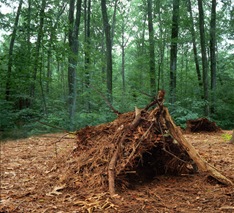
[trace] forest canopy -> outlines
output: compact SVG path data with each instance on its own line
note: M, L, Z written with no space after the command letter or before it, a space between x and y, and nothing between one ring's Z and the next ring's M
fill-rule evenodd
M234 102L234 56L233 52L234 28L234 3L230 0L225 1L163 0L158 1L146 0L71 0L67 1L49 0L34 1L30 0L0 0L0 89L0 125L1 137L17 137L54 131L66 130L71 131L90 125L94 125L112 120L116 117L113 109L121 113L134 110L134 106L143 107L153 99L159 89L166 90L166 105L177 124L184 128L187 120L205 117L215 121L222 129L229 129L234 128L233 124L234 116L233 110Z

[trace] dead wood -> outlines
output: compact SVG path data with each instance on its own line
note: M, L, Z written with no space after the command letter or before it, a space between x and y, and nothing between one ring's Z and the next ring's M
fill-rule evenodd
M171 134L175 140L183 146L191 158L196 164L201 171L206 172L211 176L220 182L226 185L233 185L232 181L227 178L217 171L214 167L209 164L203 159L201 157L199 154L192 145L191 143L186 140L180 130L174 123L169 113L167 108L164 108L166 124Z
M141 119L141 115L142 111L140 109L136 108L135 109L135 118L131 124L130 125L125 127L124 132L124 133L117 144L116 150L115 150L113 155L110 161L108 168L108 175L109 187L109 191L111 196L115 195L115 166L117 161L118 155L121 150L121 146L122 146L127 134L131 134L131 131L134 131L136 127L140 124Z
M73 157L68 162L68 171L62 179L62 184L66 183L67 187L78 188L80 192L84 189L92 191L108 191L112 197L115 193L126 189L142 182L153 180L155 176L167 174L176 175L184 175L197 173L197 168L225 184L231 185L233 183L221 174L204 160L200 156L195 149L184 137L171 118L167 108L163 106L163 100L161 95L143 109L135 108L135 112L131 112L120 114L117 119L112 122L95 126L88 126L76 132L77 140L77 146L72 153ZM152 110L149 109L154 106Z

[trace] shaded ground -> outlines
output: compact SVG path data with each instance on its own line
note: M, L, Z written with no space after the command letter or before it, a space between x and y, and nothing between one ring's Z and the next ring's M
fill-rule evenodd
M207 178L205 174L188 175L180 176L157 176L152 182L137 185L132 189L125 190L113 199L109 198L108 193L104 192L94 194L91 190L83 191L75 190L71 188L66 188L62 185L57 185L58 177L67 172L62 170L64 162L68 160L71 155L71 151L76 147L76 140L71 136L67 136L60 140L62 134L51 134L35 137L1 143L1 162L0 203L0 212L18 212L63 213L67 212L71 213L80 212L162 212L167 213L186 212L234 212L234 187L220 185L215 181ZM185 136L208 162L216 167L223 174L234 181L234 145L228 144L224 136L231 135L231 131L223 131L223 133L207 133L185 134Z

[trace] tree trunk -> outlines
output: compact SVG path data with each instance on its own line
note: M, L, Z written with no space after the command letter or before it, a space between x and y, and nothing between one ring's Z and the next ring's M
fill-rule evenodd
M152 0L147 0L148 12L148 21L149 39L149 58L150 76L150 94L153 98L156 94L156 85L155 68L155 50L154 33L153 25L152 10Z
M202 0L198 0L199 15L199 19L200 37L201 51L202 57L202 61L203 79L203 83L204 97L204 101L206 102L204 110L204 115L207 116L209 115L208 95L208 65L206 51L206 45L205 32L204 17L204 13L203 9Z
M31 58L33 57L31 56L32 50L32 46L31 41L30 43L32 31L30 25L31 27L32 11L32 0L28 0L27 17L27 59L26 66L25 64L27 71L28 69L29 76L32 71L31 67L32 63Z
M36 82L38 69L40 68L40 63L42 63L41 59L40 58L40 53L41 45L43 37L43 32L44 22L45 14L46 0L42 0L40 12L39 16L40 18L38 33L37 37L35 55L34 65L33 70L32 81L30 87L30 93L31 103L35 96Z
M84 52L85 56L85 88L88 90L89 90L90 80L90 70L89 72L90 64L90 23L91 5L91 0L85 0L84 3L85 12L84 13L85 31L85 48ZM90 112L90 93L88 92L88 94L86 97L86 103L85 103L87 111Z
M103 21L104 30L105 34L106 48L106 73L107 79L106 77L107 87L107 97L109 102L112 103L112 52L111 33L110 25L108 19L106 4L106 0L101 0L101 4Z
M202 83L201 74L198 58L197 48L196 41L196 37L194 27L195 29L194 24L192 10L191 4L191 0L188 0L188 10L190 17L191 27L190 27L192 38L193 50L194 54L194 58L196 69L198 81L198 84L201 89L202 92Z
M159 43L159 50L158 67L158 90L159 92L160 88L165 88L164 81L164 60L165 52L166 40L163 36L164 32L163 31L163 24L161 16L162 14L161 9L160 11L161 6L161 2L159 1L157 1L157 9L159 25L159 29L160 33L159 34L160 38Z
M177 49L179 26L179 7L180 1L178 0L173 0L173 12L172 21L171 40L170 61L170 103L174 103L176 100L176 79L177 61Z
M56 17L55 22L51 23L50 29L50 33L48 45L47 58L47 74L46 89L46 93L49 94L50 92L50 85L52 78L52 68L51 70L52 55L53 43L55 42L56 36L56 32L58 25L58 23L62 14L63 14L67 4L65 3L63 3L59 9L58 7L58 11Z
M113 46L113 41L115 29L116 19L116 14L117 8L118 0L115 0L114 6L114 10L112 19L111 34L111 43Z
M122 57L121 65L121 69L122 83L123 99L125 96L126 89L125 82L125 47L127 42L125 42L125 38L124 33L125 32L124 27L124 22L122 25L122 34L121 49L121 59Z
M210 30L210 61L211 79L211 113L213 113L215 112L216 94L216 0L212 0L212 9L211 13Z
M9 101L10 97L11 85L11 78L12 70L13 56L13 52L16 36L17 29L20 15L23 2L23 0L20 0L19 5L18 7L16 16L15 21L11 38L10 43L8 56L9 58L8 62L8 66L6 82L5 99L7 101Z
M77 0L76 13L76 18L74 21L75 0L70 0L69 7L69 27L70 25L69 32L69 47L71 52L70 53L68 57L68 96L69 112L70 126L70 130L74 130L75 118L76 102L77 90L77 86L76 73L77 69L78 53L78 38L80 21L81 9L81 0Z

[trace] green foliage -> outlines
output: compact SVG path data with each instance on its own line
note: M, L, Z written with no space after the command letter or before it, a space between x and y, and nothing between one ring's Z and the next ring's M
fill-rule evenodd
M31 1L31 12L24 1L14 43L11 74L8 72L9 50L10 42L17 5L9 1L1 2L10 7L16 7L13 12L8 13L0 12L0 30L6 35L1 35L0 58L0 130L4 132L5 136L18 137L57 131L68 130L69 125L67 97L68 93L68 62L67 58L69 53L68 42L68 6L63 8L65 2L56 0L47 2L46 11L42 28L43 32L40 49L37 50L38 31L40 22L39 12L41 1ZM107 1L108 12L110 23L116 23L110 28L114 30L113 39L113 107L121 112L133 111L135 106L142 108L153 99L147 95L150 91L149 60L149 41L147 23L147 1L131 0L133 1L118 1L115 20L112 20L114 1ZM100 8L100 1L92 1L91 8L92 13L90 23L90 46L85 39L85 17L82 12L80 30L78 40L79 46L77 76L77 108L75 116L75 127L79 129L87 125L94 125L111 121L117 117L105 103L106 91L105 39L103 32L102 14ZM187 120L202 117L204 106L211 103L202 101L202 88L199 88L194 60L190 23L189 17L187 13L187 2L180 1L180 26L178 42L176 95L178 101L173 105L167 104L171 114L177 124L184 128ZM218 55L217 68L217 81L215 110L211 117L219 126L225 129L233 128L234 112L233 114L234 99L233 48L228 39L233 39L233 20L232 16L233 8L231 1L217 2L217 50ZM157 89L162 88L166 90L166 101L169 101L170 69L170 43L172 10L171 1L153 1L155 41L155 50ZM197 48L200 56L198 11L193 11ZM210 25L210 5L204 1L206 27ZM8 75L10 86L10 100L5 101L5 92ZM30 100L31 105L22 107L17 104L22 98ZM90 55L88 67L85 67L85 52ZM31 97L31 87L35 82L35 95ZM197 8L197 2L192 0L192 6ZM124 45L124 65L122 60ZM198 58L199 64L201 69L201 58ZM37 52L39 52L38 61L36 59ZM206 35L210 30L206 28ZM123 77L126 82L123 86ZM35 67L37 71L34 77Z
M9 102L1 100L0 103L0 112L1 110L0 117L0 129L2 133L0 139L9 138L19 138L28 136L28 127L32 125L39 117L39 116L38 112L32 109L28 108L27 108L20 110L15 110L12 102Z
M167 104L169 105L168 107L170 111L171 115L175 121L177 125L181 126L183 128L187 127L186 126L186 121L196 119L202 116L202 111L204 104L207 104L203 101L194 100L190 98L187 98L182 101L178 101L173 105Z
M14 115L12 108L13 109L12 103L2 100L0 100L0 128L3 132L3 130L12 128L12 125L13 127L16 119L15 113Z
M229 142L231 140L232 136L232 135L226 133L221 135L223 139L225 142Z

